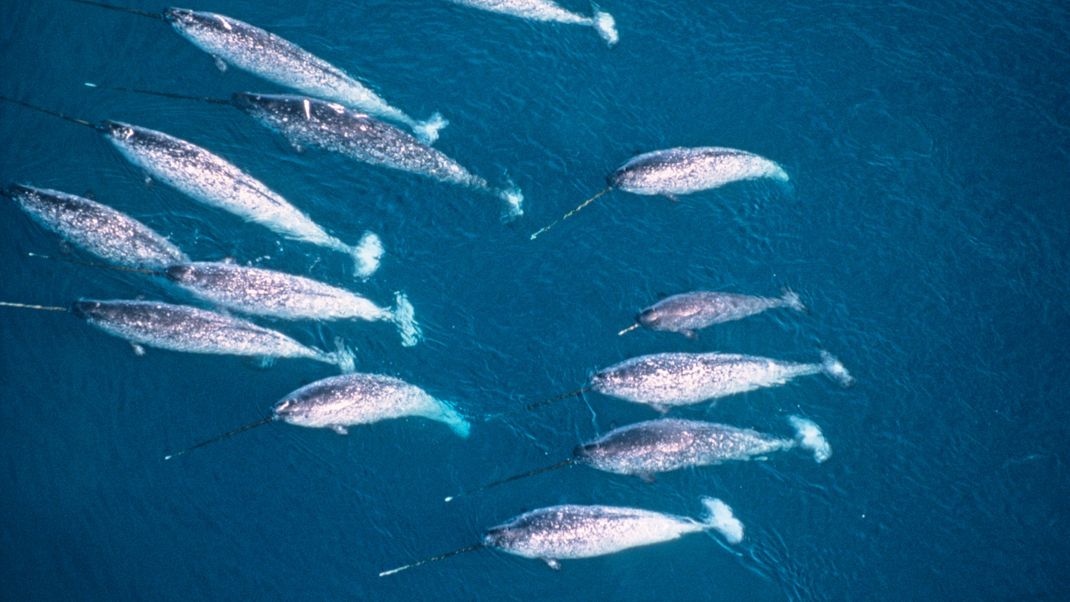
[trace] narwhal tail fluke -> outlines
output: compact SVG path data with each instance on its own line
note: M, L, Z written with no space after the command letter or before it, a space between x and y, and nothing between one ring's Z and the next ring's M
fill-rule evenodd
M589 198L570 211L565 214L560 218L532 234L529 239L533 240L551 229L559 223L568 219L586 207L605 194L612 190L612 186L607 186L606 188Z
M355 371L355 364L356 360L355 351L347 346L341 337L335 338L335 350L331 352L322 352L322 361L336 365L342 373L351 373Z
M415 346L422 338L422 332L420 327L414 316L414 308L405 294L399 291L395 293L395 306L393 312L393 320L397 328L402 340L402 345L408 347Z
M607 12L600 10L597 5L592 4L593 13L592 18L592 24L598 34L607 44L610 48L618 42L619 38L614 17Z
M701 501L708 511L702 521L706 526L719 532L729 543L736 544L743 540L744 532L744 526L734 515L730 506L719 499L710 497L703 497Z
M381 239L374 232L366 231L358 243L345 249L354 260L355 272L358 277L367 280L379 269L381 257L385 254Z
M814 455L815 462L821 463L829 459L832 453L831 446L825 438L819 426L812 421L798 416L790 416L789 421L796 432L795 440L800 447L810 450Z
M789 289L783 289L783 293L781 297L781 300L785 306L800 312L806 312L807 310L806 306L802 303L800 296L795 292Z
M98 7L154 19L159 20L164 20L164 16L160 13L153 12L136 9L90 0L69 0L76 3Z
M439 414L433 418L444 423L452 429L456 435L462 438L466 438L470 435L471 424L453 405L446 401L438 400L440 408Z
M520 188L510 182L506 187L498 191L498 196L506 203L502 215L502 221L512 221L522 216L524 212L523 207L524 195Z
M411 125L416 136L422 141L428 144L432 144L438 139L440 130L449 125L449 121L436 111L427 120L415 122Z
M854 382L853 378L842 363L831 354L826 351L821 351L821 368L824 373L844 387L851 386Z

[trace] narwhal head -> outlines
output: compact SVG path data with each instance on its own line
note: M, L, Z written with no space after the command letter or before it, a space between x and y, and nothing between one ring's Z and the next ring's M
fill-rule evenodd
M643 310L636 315L635 321L644 327L653 329L657 327L663 316L655 307L650 307Z
M79 300L71 304L71 313L80 319L87 320L92 320L101 317L104 310L104 306L100 301L84 300Z
M311 409L309 405L301 402L301 400L293 395L289 395L278 402L273 409L273 415L275 419L291 424L301 426L311 426L308 421L310 417L310 413Z
M164 272L166 277L173 282L181 284L188 284L193 280L197 273L195 267L190 264L175 264L168 267Z
M181 33L189 33L195 31L213 31L228 32L233 30L233 25L226 17L214 13L194 11L190 9L171 7L163 10L163 18Z
M109 138L115 141L121 142L130 140L135 137L137 133L134 127L125 123L107 120L102 122L99 127L100 131Z
M483 538L483 544L488 547L491 547L503 550L514 550L520 547L520 545L527 536L524 530L511 524L506 524L493 527L486 531Z

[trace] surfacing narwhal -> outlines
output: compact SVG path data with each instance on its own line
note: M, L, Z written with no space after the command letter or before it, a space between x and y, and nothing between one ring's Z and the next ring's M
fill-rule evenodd
M190 260L177 246L136 219L98 202L79 196L59 191L14 183L2 192L11 199L36 222L59 235L65 240L111 264L124 267L149 270L159 269Z
M153 301L131 300L83 300L75 301L70 307L33 305L0 301L0 306L58 312L69 312L98 329L131 343L136 353L144 354L143 346L188 353L245 356L267 359L284 358L309 359L337 366L344 372L352 372L355 362L353 354L338 341L338 351L329 352L309 347L280 332L262 327L246 320L194 307Z
M619 38L614 17L594 6L592 16L588 17L569 11L551 0L450 0L457 4L534 21L562 23L593 27L600 37L611 47L617 43Z
M743 540L744 526L734 515L731 508L721 500L705 496L701 500L707 514L700 519L633 508L596 505L560 505L533 510L486 531L480 543L381 572L380 577L391 575L408 569L463 553L486 548L492 548L522 557L542 560L555 570L560 568L559 560L583 559L616 553L628 549L671 541L692 533L716 531L729 543L736 544Z
M820 351L821 362L808 364L740 354L712 352L708 353L659 353L634 357L600 370L592 375L586 385L578 389L526 405L525 410L531 410L592 391L631 402L650 406L663 414L673 407L690 405L763 388L781 386L798 377L823 373L843 387L851 386L853 379L842 363L828 352Z
M607 186L602 190L553 222L530 235L533 240L559 223L571 217L602 196L614 189L641 195L661 195L676 201L676 196L714 189L733 182L758 179L770 179L784 183L789 181L789 176L777 163L753 153L741 150L721 147L679 147L639 154L617 169L607 178Z
M657 331L666 331L679 333L691 338L697 338L696 331L713 325L742 319L775 308L786 307L799 311L806 311L797 293L787 290L780 298L763 297L711 291L696 291L669 296L640 311L635 318L635 324L618 332L619 336L641 327Z
M229 64L269 81L310 95L339 103L407 126L426 142L432 144L438 137L438 132L449 123L437 112L425 121L417 121L391 104L346 72L277 35L234 18L216 13L170 7L159 13L127 8L89 0L72 0L78 3L101 7L165 21L186 39L215 58L217 66L222 70Z
M388 310L355 293L308 278L277 271L222 262L182 262L169 266L162 272L163 276L201 299L241 313L293 320L328 320L357 319L369 321L389 321L396 325L404 346L413 346L421 339L421 331L414 317L414 308L403 293L395 293L395 309Z
M470 431L470 422L458 412L452 403L435 398L420 388L395 377L376 374L355 373L322 379L295 390L278 401L268 416L166 456L167 460L274 421L279 421L310 428L328 428L342 435L348 434L348 427L409 416L425 418L446 424L456 435L466 439Z
M701 421L664 418L626 425L575 447L571 457L560 462L494 481L474 489L445 498L446 502L517 480L562 468L581 465L616 474L637 476L646 481L653 481L654 475L686 468L717 465L727 462L766 459L770 454L800 448L811 452L816 462L821 463L831 458L831 448L817 424L805 418L790 416L789 421L796 431L793 439L723 424Z

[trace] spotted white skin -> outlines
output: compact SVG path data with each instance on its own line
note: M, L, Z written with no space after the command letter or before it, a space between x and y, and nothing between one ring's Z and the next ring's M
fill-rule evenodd
M329 353L308 347L279 332L259 326L249 321L193 307L152 301L120 300L99 301L85 300L73 303L72 313L103 331L136 344L180 352L262 357L267 358L304 358L341 366L345 363L340 354Z
M167 239L132 217L92 200L60 191L13 184L4 193L37 223L54 232L70 243L112 264L141 269L159 269L178 262L188 261L188 257Z
M229 64L274 83L297 90L305 94L341 103L359 110L404 124L432 143L437 137L437 131L448 123L437 114L426 122L418 122L388 102L344 71L279 36L239 20L219 14L179 8L169 8L164 11L164 15L178 33L209 54Z
M359 255L364 251L360 245L351 246L330 235L306 215L264 184L221 157L201 147L158 131L118 122L106 121L100 127L109 141L131 162L147 172L150 176L171 186L201 203L227 211L247 220L261 225L283 236L349 254L354 257L359 272L365 266Z
M593 15L589 17L572 12L549 0L452 0L454 3L493 12L535 21L564 23L594 27L599 36L611 47L616 44L619 38L613 17L608 13L595 9Z
M373 423L384 420L410 416L422 417L445 423L459 436L467 438L471 425L447 402L434 398L422 389L397 378L383 375L355 373L320 380L296 390L280 400L273 410L276 418L295 425L314 428L330 428L344 435L348 426Z
M419 329L412 317L404 315L404 296L399 295L399 310L391 311L380 307L366 298L349 291L308 278L277 271L222 262L191 262L171 266L164 271L167 278L199 298L229 309L248 314L294 320L327 320L356 319L370 321L391 321L397 325L406 343L411 345L419 340Z
M482 540L484 544L519 556L549 561L595 557L615 553L627 549L675 540L685 535L714 529L722 533L729 542L736 543L742 539L742 525L732 516L730 508L718 499L702 498L709 515L702 520L632 508L595 505L562 505L539 509L520 515L509 522L489 529Z
M797 363L737 354L713 353L660 353L632 358L599 371L592 378L590 384L594 391L635 403L646 404L660 410L673 406L688 405L767 387L780 386L797 377L821 373L825 373L845 386L851 383L850 376L839 362L827 354L823 354L822 363L812 364Z
M686 148L681 147L650 152L636 156L615 171L609 178L610 185L621 190L642 195L678 195L713 189L733 182L765 178L786 182L789 178L786 172L774 162L755 154L740 150L716 147L704 147Z
M711 291L694 291L670 296L641 311L636 318L636 322L649 329L674 332L691 335L696 331L713 325L737 320L761 313L769 309L788 307L802 312L804 307L796 294L788 290L781 298L762 297Z
M301 96L242 93L237 93L231 98L235 105L264 125L279 132L297 147L313 146L339 153L361 162L416 174L443 182L469 187L498 196L507 203L510 211L517 216L521 213L522 195L517 190L491 188L485 179L475 175L441 152L423 143L400 129L368 115L350 110L342 105Z
M626 475L648 475L672 471L683 468L714 465L730 461L743 461L796 447L796 441L722 424L698 421L665 418L632 424L613 430L599 438L576 448L574 456L578 461L604 471Z

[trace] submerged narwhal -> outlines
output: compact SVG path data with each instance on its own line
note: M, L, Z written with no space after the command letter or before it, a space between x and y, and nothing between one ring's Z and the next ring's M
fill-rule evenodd
M35 221L72 244L112 264L135 269L158 269L190 260L177 246L136 219L103 204L83 197L55 190L15 184L2 191Z
M102 331L130 342L138 354L143 353L142 345L167 350L190 353L247 356L269 359L282 358L303 358L338 366L344 372L351 372L354 367L354 356L338 342L338 351L329 352L306 346L284 334L242 319L194 307L153 301L133 300L78 300L69 307L30 305L0 301L0 306L71 313Z
M696 291L669 296L642 310L636 315L635 324L617 333L622 335L640 327L658 331L676 332L691 338L696 338L696 331L713 325L741 319L775 308L786 307L803 312L805 308L796 292L787 291L779 298L761 297L714 291Z
M601 38L611 47L616 44L619 38L614 19L609 13L594 8L592 16L588 17L569 11L551 0L450 0L454 3L534 21L562 23L593 27Z
M641 154L631 159L614 171L607 179L607 187L582 203L555 221L531 235L533 240L560 222L571 217L600 197L614 189L641 195L660 195L676 200L676 196L717 188L733 182L758 179L770 179L780 182L787 182L789 177L782 167L773 161L747 151L721 147L678 147Z
M795 430L794 438L786 438L750 429L703 421L663 418L626 425L575 447L571 457L560 462L491 482L472 490L444 498L447 503L461 496L479 492L520 479L571 466L584 465L606 472L639 477L647 481L653 480L653 475L685 468L716 465L728 462L767 458L769 454L800 448L810 451L818 464L831 457L831 448L817 424L805 418L792 416L788 419Z
M469 437L470 422L458 412L452 403L435 398L420 388L395 377L376 374L353 373L323 379L297 389L278 401L268 416L165 457L169 459L262 425L277 421L310 428L329 428L340 434L348 434L348 427L408 416L425 418L446 424L454 433L463 438Z
M481 542L380 573L380 577L395 574L404 570L482 548L492 548L522 557L542 560L555 570L560 568L559 560L583 559L611 554L633 548L671 541L692 533L716 531L729 543L736 544L742 540L745 529L727 504L717 498L702 497L706 515L700 519L633 508L596 505L560 505L533 510L486 531Z
M420 138L429 143L437 139L439 130L449 124L438 112L425 121L417 121L400 109L393 106L371 89L344 71L280 36L229 16L213 13L173 7L157 13L108 5L87 0L74 0L80 3L103 7L166 21L183 37L215 58L217 65L223 70L229 64L274 83L297 90L305 94L341 103L359 110L403 124L413 130Z
M420 328L415 320L413 307L404 294L399 292L395 294L396 307L392 310L385 309L355 293L308 278L271 270L221 262L188 262L170 266L162 272L169 280L202 299L242 313L286 319L338 320L343 319L357 319L371 321L388 321L396 324L404 346L414 346L421 338Z
M367 231L357 245L348 245L328 233L306 215L264 184L228 161L204 148L156 130L115 121L104 121L97 124L6 97L0 97L4 100L99 131L129 161L156 179L160 180L201 203L227 211L251 222L257 223L283 236L349 254L354 261L358 275L368 277L378 268L382 245L377 235Z

